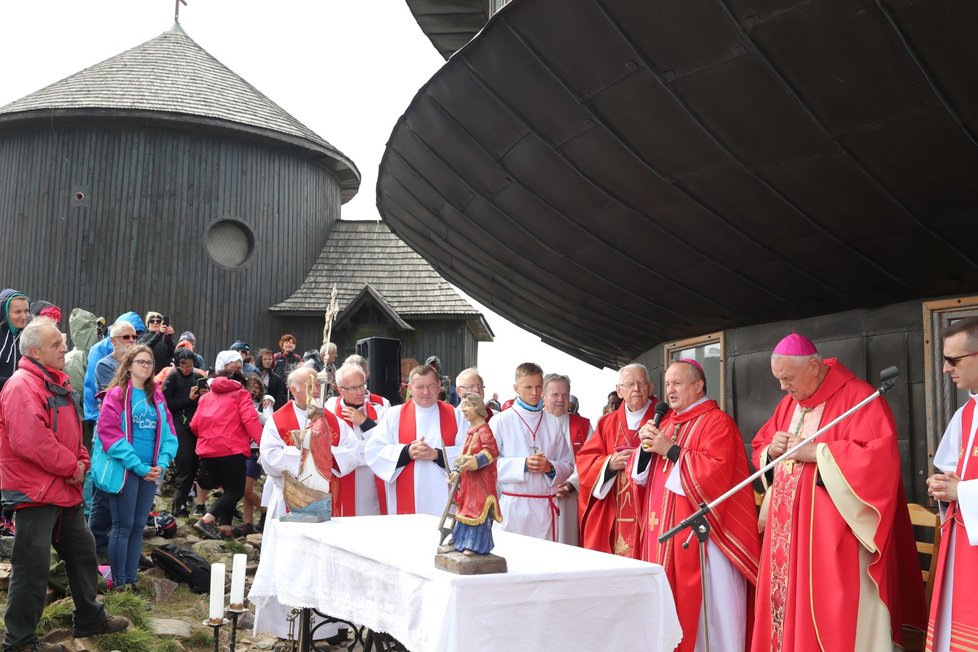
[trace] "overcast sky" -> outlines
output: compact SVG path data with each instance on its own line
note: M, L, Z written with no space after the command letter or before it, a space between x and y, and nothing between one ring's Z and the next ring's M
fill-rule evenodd
M180 26L204 49L353 160L363 176L359 194L343 207L343 219L379 219L375 204L377 171L390 131L417 91L444 62L418 27L403 0L280 0L271 3L252 0L190 0L180 10ZM26 0L4 2L4 18L0 27L0 106L153 38L172 27L175 0ZM519 329L479 304L496 336L494 344L480 344L479 365L486 381L488 396L495 390L503 399L512 395L512 370L523 361L536 361L547 371L570 374L584 414L596 422L607 394L614 386L616 374L609 370L600 371L541 343L539 338Z

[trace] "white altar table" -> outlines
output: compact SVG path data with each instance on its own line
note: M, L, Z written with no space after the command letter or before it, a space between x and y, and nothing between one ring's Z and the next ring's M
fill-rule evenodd
M531 649L635 651L672 650L682 637L670 589L661 566L495 530L495 553L507 559L509 573L463 577L434 568L434 558L439 536L437 518L427 515L340 517L321 524L266 522L260 564L248 599L261 607L271 595L287 606L310 608L390 634L412 652L488 652Z

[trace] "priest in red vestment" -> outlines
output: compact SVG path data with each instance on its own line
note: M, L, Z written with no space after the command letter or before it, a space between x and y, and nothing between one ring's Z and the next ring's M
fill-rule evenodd
M922 628L924 621L922 582L901 479L895 422L887 403L879 398L826 432L774 468L762 513L766 520L757 590L752 647L753 652L807 652L811 650L891 650L893 643L901 644L903 624ZM862 381L835 359L822 359L809 339L793 333L778 343L771 360L772 373L787 394L753 440L754 462L758 469L873 393L875 388Z
M658 429L650 422L639 430L640 446L628 463L640 491L635 492L641 501L644 532L640 543L641 559L663 565L672 588L683 635L678 651L687 652L704 649L708 637L711 649L735 652L744 650L749 636L749 617L760 552L756 509L751 488L747 486L706 515L711 529L705 550L706 575L701 568L699 543L694 539L686 550L682 545L690 533L688 529L660 545L657 537L696 511L701 503L709 503L745 479L749 472L743 439L734 421L706 396L706 378L698 361L683 358L666 369L664 395L670 407ZM703 583L707 584L706 619L700 617L704 610Z
M952 416L934 458L936 473L927 480L929 494L940 501L942 520L941 542L933 586L926 649L930 651L969 650L978 648L978 602L969 594L978 575L978 452L976 404L978 397L978 318L966 318L955 322L943 331L944 373L948 375L959 390L968 390L968 401Z
M586 548L638 559L639 506L636 502L630 473L626 468L629 457L638 444L638 429L652 419L656 400L652 396L653 388L646 366L636 363L620 368L617 386L618 396L624 399L617 410L601 417L594 434L577 452L577 464L580 488L579 494L580 528L582 544Z

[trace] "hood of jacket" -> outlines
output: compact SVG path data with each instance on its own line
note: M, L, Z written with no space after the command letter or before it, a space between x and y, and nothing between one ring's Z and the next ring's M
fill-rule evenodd
M237 381L227 377L221 376L216 376L209 384L210 389L216 393L221 394L230 393L239 390L245 391L241 384Z
M138 313L130 311L119 316L115 321L127 321L133 326L137 334L145 333L147 329L144 322Z
M8 288L0 291L0 324L6 324L11 333L15 335L19 333L19 329L14 328L8 321L8 314L10 301L18 298L30 301L25 293L12 289Z
M98 338L97 319L95 315L87 311L80 308L73 309L69 318L69 331L73 346L79 350L86 352L96 343Z

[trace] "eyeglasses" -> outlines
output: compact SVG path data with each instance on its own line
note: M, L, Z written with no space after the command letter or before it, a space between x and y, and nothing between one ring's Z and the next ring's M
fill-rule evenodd
M617 386L621 388L629 391L636 387L648 387L650 383L641 381L636 383L637 382L622 383Z
M963 359L971 356L978 355L978 352L974 352L970 353L957 356L943 356L944 361L953 368L955 368L959 362Z
M129 334L125 335L122 335L116 336L116 339L120 339L128 341L132 341L138 339L138 336L134 334Z
M155 361L151 360L137 359L139 360L133 360L133 365L139 365L145 367L149 367L153 366L154 362Z
M472 384L468 385L459 386L469 391L474 391L472 392L479 391L484 389L484 385L480 384Z
M161 324L162 322L162 318L152 318L148 320L149 325L150 324Z
M357 392L365 390L366 386L364 383L359 385L344 387L346 386L337 386L342 390L346 391Z

